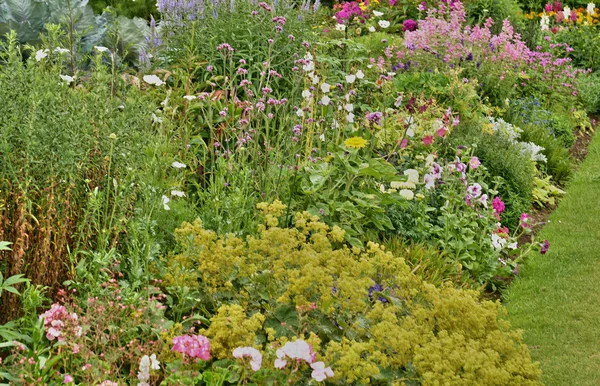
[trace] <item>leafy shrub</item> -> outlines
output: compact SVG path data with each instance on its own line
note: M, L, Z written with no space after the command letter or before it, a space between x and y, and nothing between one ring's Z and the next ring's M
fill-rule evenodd
M122 237L132 210L132 205L141 195L149 197L159 192L141 193L140 178L148 160L144 151L156 139L148 129L153 102L136 89L124 87L109 75L99 54L95 59L96 69L88 80L81 82L75 78L66 77L55 63L61 55L53 52L38 61L32 56L24 64L14 34L0 52L0 59L5 63L0 68L0 86L4 91L0 96L0 124L2 128L0 139L0 198L3 208L0 218L0 234L14 243L12 252L2 252L2 269L6 276L23 274L35 284L54 286L66 279L69 268L69 251L75 255L81 250L114 247ZM2 318L14 315L14 304L4 297ZM111 97L117 90L121 93L119 98ZM69 85L69 79L79 86Z
M478 125L466 124L458 127L452 134L450 140L455 146L464 145L474 145L474 153L486 167L491 179L500 178L502 182L497 185L498 194L506 204L506 209L502 217L507 225L512 228L516 227L520 214L528 211L532 201L533 180L536 174L536 170L529 156L522 153L519 147L509 139L498 135L493 135L489 123L486 129Z
M555 181L562 185L566 183L572 174L573 170L573 163L568 149L564 147L563 143L558 140L552 135L547 132L542 126L538 126L534 124L522 126L523 130L521 134L521 140L528 142L532 142L544 148L543 153L547 160L539 166L540 170L552 176Z
M385 384L407 378L426 384L451 380L455 383L473 384L485 379L485 384L537 384L539 370L530 361L518 334L509 331L506 322L498 319L498 303L479 301L477 292L460 290L445 286L439 288L423 282L411 273L404 260L386 251L378 244L369 243L365 249L345 247L343 231L337 227L330 228L309 213L297 213L294 228L279 228L277 218L283 214L283 205L262 205L266 219L257 236L244 241L232 236L220 236L203 228L201 222L186 224L177 232L183 252L164 261L164 286L172 296L183 290L205 294L197 307L214 315L205 334L210 338L219 340L219 347L234 347L255 335L253 346L262 350L265 360L275 360L273 349L295 337L306 338L317 352L335 371L334 384L362 383ZM474 359L479 370L468 372L461 370ZM218 357L230 355L225 349ZM264 323L257 330L258 324L264 316Z
M117 16L111 10L95 17L91 6L86 1L64 0L59 0L47 2L39 1L13 1L1 0L0 5L0 38L4 38L7 33L14 29L19 42L34 45L42 43L41 35L48 32L48 25L54 24L59 26L67 36L67 44L61 48L69 49L68 54L74 62L84 64L85 58L81 55L91 52L94 46L105 46L119 53L121 57L131 63L137 63L140 53L148 48L148 39L151 31L145 20L138 18L130 19L121 15Z
M153 14L155 15L157 11L156 6L156 0L138 0L134 1L126 0L91 0L90 4L96 14L100 14L108 7L114 8L117 12L117 13L125 16L131 18L137 17L149 20Z
M221 84L225 76L231 78L241 61L246 61L247 79L264 82L273 78L271 87L277 86L275 93L294 86L294 78L292 68L296 66L295 60L305 51L304 45L312 41L312 33L305 19L310 18L313 9L318 9L318 4L299 8L286 1L277 1L269 5L263 2L261 7L250 1L240 1L229 0L210 3L190 3L190 6L173 2L158 1L158 9L162 16L161 30L163 41L163 54L166 62L182 70L190 81L195 80L209 90L207 81L215 74L215 83ZM280 76L265 73L265 67L276 68Z
M600 87L600 72L595 72L588 75L585 74L580 76L580 91L579 96L582 102L584 108L588 113L593 114L600 112L600 95L597 91Z
M521 127L525 125L533 125L537 127L544 128L561 143L568 149L575 141L575 134L574 132L575 124L568 113L562 111L562 107L553 105L551 111L542 107L536 98L531 97L512 101L510 103L508 115L510 122Z

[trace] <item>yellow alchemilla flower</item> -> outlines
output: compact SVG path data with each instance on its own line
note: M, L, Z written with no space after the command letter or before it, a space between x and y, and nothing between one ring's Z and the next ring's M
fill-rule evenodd
M368 141L361 137L357 136L356 137L352 137L347 139L344 141L344 145L349 148L360 149L365 147L368 143Z

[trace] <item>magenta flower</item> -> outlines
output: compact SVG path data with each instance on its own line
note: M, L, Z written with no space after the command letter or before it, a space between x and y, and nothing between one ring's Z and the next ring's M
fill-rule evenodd
M545 12L549 13L553 11L553 7L552 3L547 3L544 8Z
M494 210L496 215L498 216L504 211L505 207L505 205L501 198L497 196L494 199L492 202L492 206Z
M423 138L422 141L425 146L430 145L433 143L433 136L429 135Z
M182 336L177 336L172 339L173 346L172 349L173 352L178 352L191 357L198 358L205 360L209 360L210 356L210 342L207 337L200 335L184 335Z
M520 217L520 221L519 225L524 228L530 228L530 218L528 214L526 213L522 213Z
M257 371L261 368L262 362L262 356L260 352L256 349L252 347L239 347L233 350L233 356L239 359L246 358L250 358L250 364L253 371Z
M469 162L469 165L471 169L477 169L481 164L480 159L479 161L478 157L475 156L471 158Z
M549 241L548 240L544 240L544 242L539 246L541 247L540 252L542 255L546 254L549 249L550 245Z
M403 22L403 30L406 31L414 31L416 30L418 26L416 21L412 19L408 19Z
M578 21L577 20L577 14L576 10L572 10L570 15L570 19L574 22Z
M66 384L73 382L73 377L71 375L67 374L65 374L64 377L63 383Z

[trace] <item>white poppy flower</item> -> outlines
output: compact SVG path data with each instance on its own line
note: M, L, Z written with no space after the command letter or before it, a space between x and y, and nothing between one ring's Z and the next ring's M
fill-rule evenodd
M321 86L321 88L322 92L326 93L330 92L330 85L327 83L323 83Z
M312 79L312 83L314 84L318 84L320 79L318 76L313 76Z
M302 97L308 100L310 99L312 95L310 91L308 89L304 89L302 93Z
M304 112L303 110L299 108L299 109L296 110L296 115L301 118L302 117L304 116Z
M368 29L368 31L372 33L375 32L376 32L376 28L373 26L369 26Z
M373 14L377 17L379 17L383 16L383 13L375 10L374 12L373 10Z
M144 75L143 78L144 81L149 84L159 86L166 84L156 75Z
M323 134L321 134L319 138L320 138L320 140L324 142L325 140L325 135Z
M356 78L361 79L363 79L365 75L364 74L361 70L358 70L356 73Z
M336 24L335 29L342 32L345 31L346 27L344 24Z
M60 77L61 79L69 84L73 82L74 81L74 77L73 77L66 75L62 75L61 73Z
M354 75L346 75L346 77L345 78L347 82L351 84L355 82L356 78L356 76Z
M346 104L345 106L344 104L344 109L348 112L352 112L354 108L353 104Z
M355 117L353 113L351 113L351 112L347 114L346 119L348 122L349 123L353 123L354 121L354 117Z
M38 50L35 55L35 58L37 62L38 62L47 57L48 55L48 50L46 49L44 50Z
M186 196L184 192L182 191L176 190L172 190L171 192L171 196L176 197L184 197Z
M326 106L329 105L331 100L330 99L326 94L321 100L322 104Z
M381 28L385 28L384 29L389 27L390 26L390 22L385 20L380 20L379 22L378 20L378 24Z
M170 208L168 204L170 201L170 200L167 196L163 195L162 198L162 202L164 210L170 210Z
M184 164L176 161L174 162L173 162L171 166L174 168L184 168L188 167Z
M189 101L191 101L197 99L197 97L193 95L187 95L183 96L183 98Z

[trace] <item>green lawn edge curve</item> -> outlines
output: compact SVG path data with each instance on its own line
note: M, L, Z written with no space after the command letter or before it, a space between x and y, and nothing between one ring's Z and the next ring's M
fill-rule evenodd
M523 266L519 275L505 294L505 304L511 324L516 328L523 329L525 342L529 345L533 359L540 362L543 373L542 379L545 385L569 386L600 385L600 135L595 135L589 147L587 157L566 190L567 194L542 230L537 240L549 239L550 249L546 255L536 254Z

